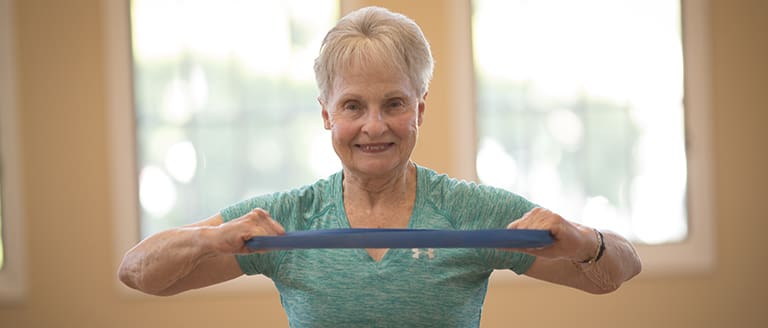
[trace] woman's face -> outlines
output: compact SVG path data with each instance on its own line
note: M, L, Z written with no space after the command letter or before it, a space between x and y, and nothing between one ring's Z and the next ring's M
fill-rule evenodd
M325 103L321 102L324 127L332 132L332 144L345 169L359 175L373 177L396 173L405 168L415 146L425 107L424 98L419 96L407 76L396 70L389 70L373 65L362 67L353 67L336 77Z

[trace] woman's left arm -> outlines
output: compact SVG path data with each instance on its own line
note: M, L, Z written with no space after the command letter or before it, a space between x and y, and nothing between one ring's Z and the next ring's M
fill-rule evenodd
M539 249L512 249L516 251L535 255L536 259L525 274L534 278L579 289L590 293L599 294L609 293L619 288L621 284L641 272L641 261L631 243L619 235L608 231L600 231L566 220L557 214L542 208L535 208L519 219L508 225L508 229L540 229L549 230L554 240L553 244ZM601 252L601 238L604 248Z

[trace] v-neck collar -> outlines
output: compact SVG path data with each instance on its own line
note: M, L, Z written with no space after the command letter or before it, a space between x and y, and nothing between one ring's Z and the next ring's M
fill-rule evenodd
M348 229L351 228L344 204L343 183L343 170L334 177L331 194L334 196L338 213L339 227ZM416 179L416 188L413 208L412 208L407 228L410 229L417 225L418 216L417 214L420 210L421 198L420 191L423 187L423 178L425 174L422 167L415 163L414 164ZM389 257L395 256L393 249L388 249L379 261L374 260L365 249L355 249L355 253L360 254L363 261L372 264L376 269L380 269L387 262Z

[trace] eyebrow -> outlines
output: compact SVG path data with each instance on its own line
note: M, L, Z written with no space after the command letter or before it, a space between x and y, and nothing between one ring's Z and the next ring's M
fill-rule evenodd
M386 92L383 96L383 98L408 98L407 94L401 90L397 90L393 91ZM355 100L362 100L364 97L357 93L353 92L345 92L340 94L338 98L344 100L352 99Z
M391 91L384 94L384 98L401 97L407 97L405 92L399 90L397 91Z

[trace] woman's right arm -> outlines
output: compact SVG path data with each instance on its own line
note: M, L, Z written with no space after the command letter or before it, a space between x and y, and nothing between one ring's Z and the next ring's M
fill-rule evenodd
M255 252L244 245L246 241L255 236L285 234L283 227L271 218L267 212L261 209L255 209L240 218L224 223L220 213L194 224L161 232L146 238L126 253L118 270L120 280L130 287L152 295L165 296L177 294L187 290L208 286L233 279L243 274L235 258L234 254L245 254Z

